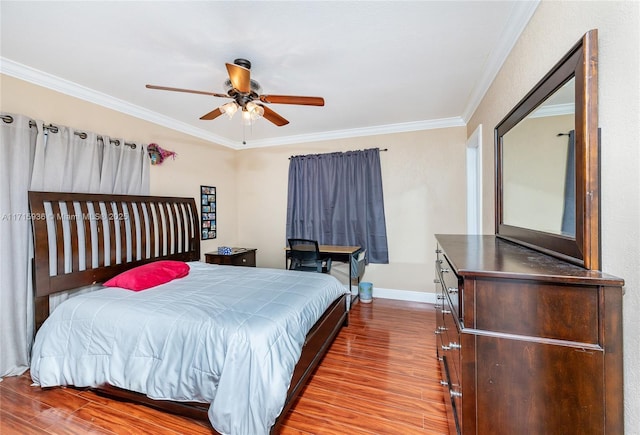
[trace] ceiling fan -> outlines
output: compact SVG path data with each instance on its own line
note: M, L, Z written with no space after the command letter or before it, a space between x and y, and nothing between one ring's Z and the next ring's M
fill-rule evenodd
M277 95L261 94L261 87L257 81L251 79L250 74L251 62L245 59L240 58L234 60L234 64L226 63L229 79L225 81L226 94L195 90L161 86L147 84L145 88L208 95L223 98L229 98L233 100L200 117L201 120L213 120L224 113L231 117L237 110L241 110L244 119L249 122L262 116L277 126L284 126L290 122L262 103L271 104L285 104L319 106L324 106L324 99L320 97Z

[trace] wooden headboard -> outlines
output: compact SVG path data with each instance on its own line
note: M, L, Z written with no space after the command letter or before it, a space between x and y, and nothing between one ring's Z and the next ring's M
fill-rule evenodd
M186 261L196 261L200 259L200 242L199 221L195 200L190 198L46 192L30 191L29 195L30 215L33 224L34 244L33 273L36 307L35 320L37 329L49 314L48 295L58 292L103 282L128 269L154 261L168 259Z

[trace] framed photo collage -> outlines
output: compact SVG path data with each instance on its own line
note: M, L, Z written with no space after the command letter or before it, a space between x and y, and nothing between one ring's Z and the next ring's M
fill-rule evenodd
M208 186L201 186L201 240L215 239L217 235L216 218L216 187Z

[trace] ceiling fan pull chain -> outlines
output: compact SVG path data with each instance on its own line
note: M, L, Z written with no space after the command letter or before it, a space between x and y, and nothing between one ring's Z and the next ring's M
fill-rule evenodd
M245 126L245 122L242 122L242 133L243 139L242 144L245 145L246 145L246 141Z

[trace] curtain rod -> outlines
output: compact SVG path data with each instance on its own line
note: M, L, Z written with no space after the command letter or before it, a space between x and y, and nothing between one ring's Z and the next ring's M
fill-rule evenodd
M382 149L379 149L380 152L385 152L389 150L386 148ZM290 155L289 160L294 157L299 157L297 156L291 156ZM351 151L346 151L349 152Z
M48 130L53 133L58 133L58 127L52 124L48 125L43 125L43 129ZM86 139L88 135L84 132L80 132L74 131L74 135L78 136L82 139ZM120 147L121 141L116 139L109 139L110 143ZM124 145L132 148L136 150L137 146L135 143L130 143L124 142ZM103 140L105 139L101 136L97 136L97 139L105 141Z
M43 125L43 130L48 130L53 133L58 133L58 127L52 124L48 125ZM0 117L2 121L8 124L12 123L14 120L12 116L8 115L1 115ZM74 135L78 136L82 139L86 139L88 135L84 132L78 132L74 131ZM114 139L110 139L110 143L118 147L121 143L120 140ZM137 149L137 145L134 143L130 143L124 142L125 146L129 146L133 149ZM29 124L30 128L36 127L37 125L35 121L31 120L30 119ZM96 136L100 141L105 139L101 136Z

